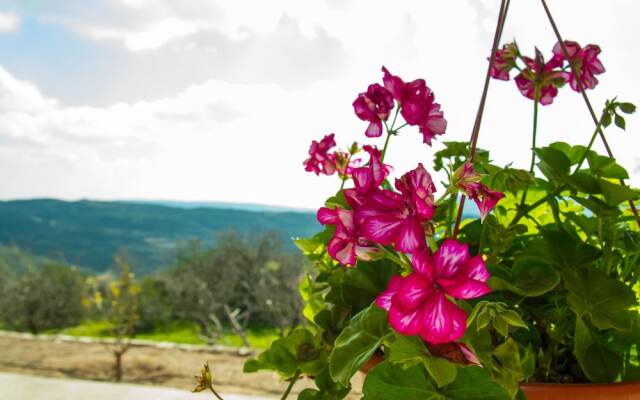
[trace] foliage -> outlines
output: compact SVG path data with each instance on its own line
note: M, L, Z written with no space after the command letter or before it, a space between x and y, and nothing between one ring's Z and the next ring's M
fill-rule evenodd
M337 170L341 188L316 213L325 229L311 237L295 239L299 249L314 265L314 272L306 275L300 287L307 326L273 343L269 349L245 364L245 373L270 368L291 381L284 398L300 374L315 380L316 388L303 390L299 399L342 399L349 393L352 377L359 371L367 372L363 390L365 400L408 399L522 399L521 382L585 383L640 379L637 347L640 343L640 222L630 209L640 192L621 181L630 175L615 159L592 149L595 140L605 127L627 128L624 115L636 111L634 105L614 99L607 101L591 140L586 146L557 142L542 147L535 144L538 104L549 105L565 83L577 92L581 85L593 88L601 69L597 46L566 42L576 51L569 61L554 48L555 57L546 64L538 51L535 60L520 55L516 44L503 47L494 77L507 78L511 68L520 71L516 84L524 96L534 100L534 145L530 171L494 164L487 150L472 150L466 142L443 142L444 148L436 151L432 169L444 173L444 193L437 199L432 179L423 164L397 178L393 187L388 177L392 170L384 162L389 140L407 125L418 126L425 143L444 133L443 113L422 79L408 83L384 70L383 84L373 84L354 101L356 116L370 124L364 134L376 137L382 122L388 131L383 150L365 144L369 162L350 166L349 160L359 146L331 152L336 143L332 134L312 143L306 163L315 174L332 175ZM477 204L481 218L463 216L460 192ZM581 62L585 76L573 77L570 63ZM336 161L346 154L348 169ZM397 124L398 114L406 122ZM516 59L525 65L517 68Z
M32 333L36 334L48 329L61 328L77 324L83 318L82 296L84 289L84 277L77 269L54 263L49 263L38 267L29 267L20 273L9 270L5 271L0 282L0 317L6 328L18 330L26 330Z

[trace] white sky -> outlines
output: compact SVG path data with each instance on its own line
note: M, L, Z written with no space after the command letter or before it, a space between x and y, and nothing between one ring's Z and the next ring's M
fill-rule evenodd
M499 0L404 1L276 0L268 1L76 0L31 2L0 0L0 199L38 197L112 199L158 199L245 202L315 208L338 187L337 177L319 177L306 173L302 166L310 141L333 131L342 148L357 140L363 143L366 124L355 117L351 104L358 93L381 78L380 67L384 65L407 81L421 76L434 91L449 123L448 133L441 140L468 140L481 90ZM548 0L564 38L599 45L607 72L599 77L601 84L589 94L597 111L606 99L618 95L619 99L640 104L639 1ZM492 81L478 146L491 150L494 161L528 167L532 103L520 95L513 82ZM552 105L540 109L539 144L560 140L586 145L594 126L579 95L566 86ZM513 0L502 42L516 38L523 52L532 53L536 44L548 57L555 40L538 0ZM407 127L391 142L388 160L400 174L422 162L429 168L437 142L432 149L422 143L417 131ZM628 168L636 187L640 182L640 120L627 118L627 133L612 127L607 134L619 162ZM371 142L382 145L382 138Z

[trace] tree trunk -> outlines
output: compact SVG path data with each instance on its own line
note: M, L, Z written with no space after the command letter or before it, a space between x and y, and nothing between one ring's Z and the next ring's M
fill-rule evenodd
M115 361L114 369L115 381L117 382L121 382L122 378L122 357L124 353L125 352L118 351L114 351Z
M230 308L226 305L224 305L224 309L227 316L235 333L241 338L244 347L251 347L251 345L248 340L248 339L244 330L238 322L236 318L237 313L231 312Z

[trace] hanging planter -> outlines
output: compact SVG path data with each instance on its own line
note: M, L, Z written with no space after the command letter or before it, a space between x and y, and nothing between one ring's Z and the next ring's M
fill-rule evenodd
M282 398L286 398L300 378L314 379L316 388L303 390L297 399L342 399L349 394L351 378L360 370L366 374L363 390L365 400L480 399L561 399L638 398L638 383L626 383L640 379L638 298L633 289L640 283L640 222L635 205L640 193L624 184L629 174L617 163L606 140L605 129L626 126L625 115L635 112L635 105L614 98L606 102L599 118L594 112L585 90L595 88L603 71L599 46L563 41L544 1L544 6L559 41L547 57L539 50L527 57L515 43L499 44L510 1L502 0L482 97L469 143L445 141L447 123L443 109L423 79L404 80L383 67L381 82L369 85L353 102L355 115L363 122L363 134L373 142L338 151L333 133L311 144L304 166L309 173L338 176L337 191L316 214L324 229L313 237L296 240L296 244L314 265L314 273L306 276L300 288L305 304L306 325L275 341L269 349L245 364L245 373L266 369L278 372L289 384ZM533 106L531 163L528 170L492 164L489 152L476 147L490 80L514 80L517 89ZM596 127L586 145L556 142L544 147L537 144L538 108L550 106L561 91L581 93ZM413 169L396 173L387 163L394 135L414 135L416 142L429 146L439 139L445 147L436 152L432 163L421 159ZM597 154L592 147L598 136L605 145L607 155ZM466 199L476 204L477 215L463 215ZM443 181L444 190L437 190L434 181Z

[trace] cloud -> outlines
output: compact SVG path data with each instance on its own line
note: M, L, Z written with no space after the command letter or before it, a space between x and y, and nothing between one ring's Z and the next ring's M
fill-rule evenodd
M20 17L14 12L0 12L0 32L11 32L15 31L19 28L20 24Z

